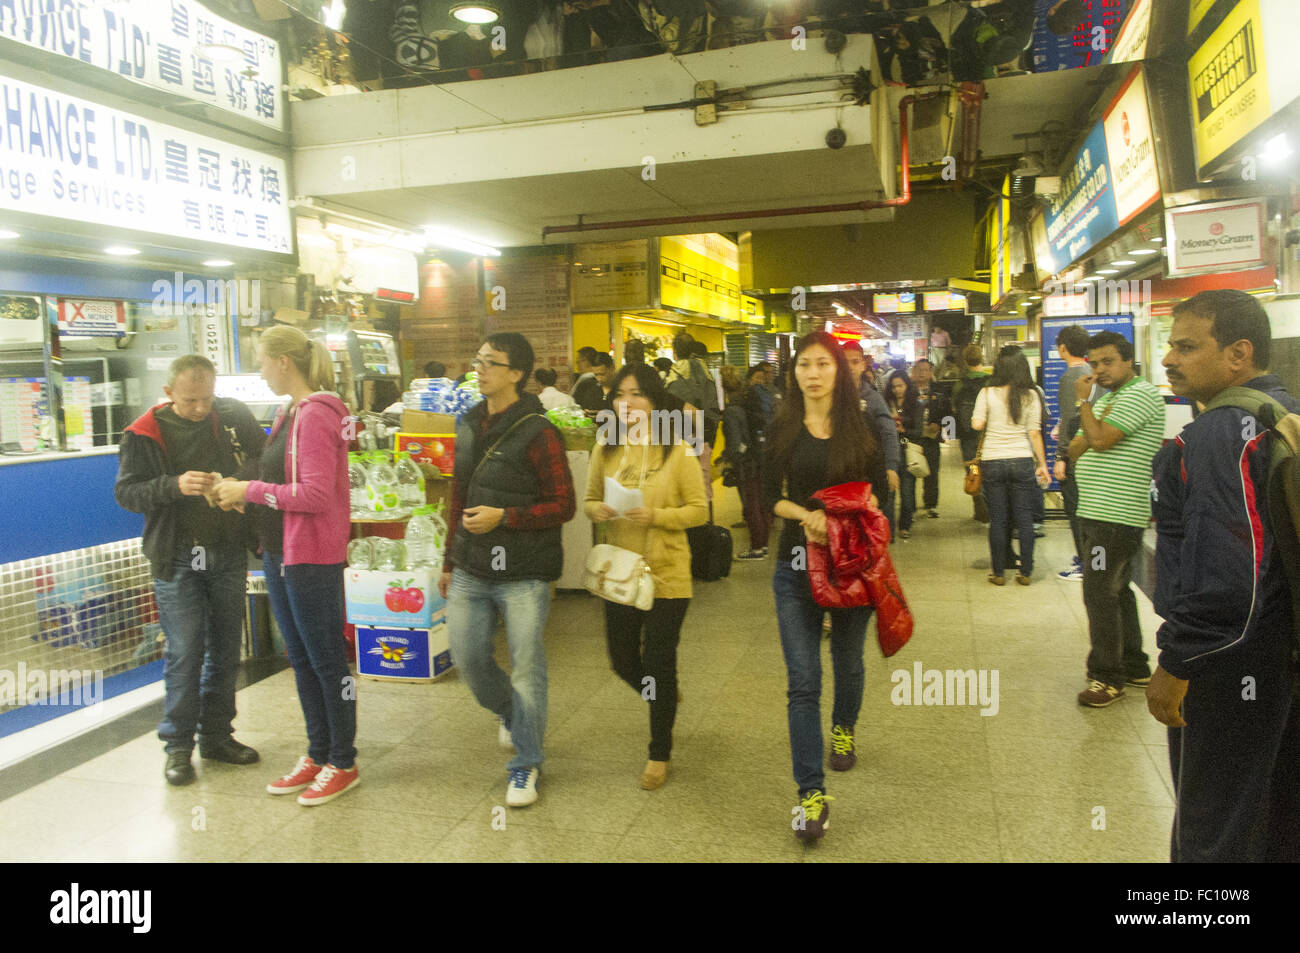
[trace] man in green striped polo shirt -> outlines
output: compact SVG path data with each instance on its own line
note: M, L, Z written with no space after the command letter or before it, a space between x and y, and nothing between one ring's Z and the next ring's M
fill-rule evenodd
M1077 511L1083 544L1083 595L1089 622L1091 649L1087 662L1088 688L1078 695L1080 705L1104 708L1123 696L1125 684L1143 687L1151 680L1148 656L1144 653L1136 599L1130 584L1133 564L1142 554L1142 535L1150 520L1150 492L1153 458L1162 445L1165 411L1164 400L1155 386L1135 374L1133 344L1117 332L1104 331L1089 338L1088 360L1093 372L1075 383L1076 409L1080 416L1080 429L1068 448L1079 490ZM1094 384L1110 390L1091 406L1086 402Z

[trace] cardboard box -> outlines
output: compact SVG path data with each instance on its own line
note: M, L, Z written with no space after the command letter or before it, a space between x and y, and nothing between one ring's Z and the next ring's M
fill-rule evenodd
M406 628L356 627L357 673L368 678L412 681L430 681L444 674L453 667L448 644L446 621L439 621L430 629ZM439 614L439 618L445 617L445 612Z
M382 570L362 570L347 568L345 572L345 604L347 621L355 625L406 628L428 628L432 626L435 614L445 610L445 600L438 594L436 584L441 571L431 568L394 571Z
M443 473L449 474L453 473L455 441L455 433L432 433L428 434L399 432L395 436L395 450L409 452L413 460L428 463L437 468Z
M454 434L456 430L456 418L452 415L426 412L417 410L404 410L402 416L402 431L407 433L424 434Z

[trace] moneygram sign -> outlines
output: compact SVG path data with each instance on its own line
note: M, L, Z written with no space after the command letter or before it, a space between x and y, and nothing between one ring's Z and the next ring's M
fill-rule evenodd
M1167 272L1173 276L1223 271L1236 271L1262 267L1266 264L1264 242L1266 219L1265 199L1257 200L1218 202L1167 210L1165 228L1168 252Z

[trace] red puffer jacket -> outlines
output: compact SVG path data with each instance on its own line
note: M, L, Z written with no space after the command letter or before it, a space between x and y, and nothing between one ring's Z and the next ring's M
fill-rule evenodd
M808 543L808 569L813 597L819 605L829 608L872 606L877 610L878 641L884 657L892 656L910 639L913 629L913 619L888 550L890 531L887 518L871 501L871 484L864 482L855 482L829 487L814 494L813 498L822 502L827 516L827 545Z

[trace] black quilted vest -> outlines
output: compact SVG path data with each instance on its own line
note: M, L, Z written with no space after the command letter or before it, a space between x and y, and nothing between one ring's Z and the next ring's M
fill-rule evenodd
M543 407L534 395L522 395L480 439L477 432L487 411L487 401L481 402L462 419L457 428L454 474L457 484L465 488L465 508L481 505L504 508L533 505L540 499L540 483L526 450L544 428L554 426L542 415ZM471 534L462 526L456 528L452 554L455 566L488 581L508 581L526 579L556 580L561 576L563 553L560 526L542 530L516 530L505 527L504 522L486 534Z

